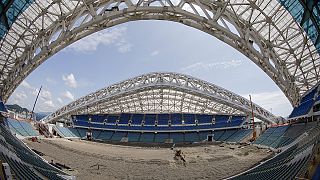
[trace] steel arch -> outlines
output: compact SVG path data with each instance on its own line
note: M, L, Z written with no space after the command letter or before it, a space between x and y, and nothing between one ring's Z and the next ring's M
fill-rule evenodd
M16 20L6 35L0 42L0 80L1 94L4 100L8 98L23 79L48 58L70 44L86 36L105 28L130 21L151 19L156 20L165 20L178 22L195 28L212 35L236 49L245 55L264 71L280 88L293 105L298 104L302 94L309 89L319 81L319 55L315 46L305 32L284 7L275 0L263 0L259 1L243 0L150 0L60 0L56 1L50 0L38 0L28 7Z
M251 110L250 102L246 99L230 91L215 85L190 76L174 73L150 73L130 79L121 82L99 90L81 98L63 107L45 118L43 121L48 122L54 122L62 118L66 118L72 114L85 113L112 113L129 112L152 113L180 113L184 112L193 113L213 113L236 114L250 114ZM277 123L277 118L272 114L258 105L254 104L254 109L255 116L264 121L270 123Z

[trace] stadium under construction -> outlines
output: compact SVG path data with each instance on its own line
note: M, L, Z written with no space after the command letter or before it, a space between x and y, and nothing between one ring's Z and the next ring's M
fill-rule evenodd
M243 0L218 1L210 0L80 0L27 0L9 0L1 2L0 37L0 109L1 113L0 136L0 179L249 179L320 179L320 125L320 83L319 79L320 63L320 2L296 0L263 0L259 1ZM188 75L171 72L154 72L131 78L95 91L64 106L39 121L12 117L5 104L14 91L30 73L52 56L74 42L101 30L120 24L139 20L164 20L177 22L197 29L215 37L243 54L267 74L282 91L294 108L287 118L277 116L255 103L227 89Z

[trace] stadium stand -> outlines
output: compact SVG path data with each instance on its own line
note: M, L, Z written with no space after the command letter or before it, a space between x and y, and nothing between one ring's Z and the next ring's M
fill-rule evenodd
M8 124L11 131L12 132L18 134L22 136L39 136L39 133L33 129L33 128L30 123L22 121L18 121L10 118L9 117L6 121Z
M125 138L130 142L165 143L163 142L184 143L191 143L206 140L208 135L212 134L212 130L216 129L215 133L219 134L219 138L217 139L218 135L214 137L215 140L235 142L239 142L250 134L251 130L240 129L241 125L245 122L246 118L245 116L238 116L203 114L185 114L181 113L165 114L148 114L126 113L121 113L121 114L87 115L72 115L72 124L74 128L68 128L73 132L78 132L73 134L81 138L85 138L86 133L90 128L93 133L93 138L96 140L112 142L118 142ZM101 120L105 119L107 123ZM95 120L96 117L100 120Z
M69 128L57 126L53 126L54 130L59 134L59 136L66 138L76 138L74 137L78 138L79 136L76 134L78 133L74 134L73 131L72 132Z
M3 100L0 98L0 112L6 112L7 114L8 111L4 104Z
M141 133L137 132L128 132L127 136L128 138L128 142L139 142L140 140Z
M172 139L174 143L181 143L185 142L185 138L184 133L178 132L174 132L170 133L170 139Z
M226 130L221 136L218 140L219 141L227 141L227 139L228 139L234 135L238 130L234 129L230 130Z
M45 161L32 151L18 139L10 133L4 125L0 123L0 152L1 150L0 158L2 162L7 162L11 169L14 179L45 179L45 177L51 179L55 179L59 180L64 178L58 175L68 175L45 162Z
M110 140L114 133L113 131L102 131L99 136L98 139L100 140L104 140L105 141Z
M289 119L301 117L306 116L311 110L314 104L320 97L320 95L318 91L318 86L315 86L312 90L306 93L302 98L299 105L293 109L293 110L289 116Z
M274 148L278 148L286 146L293 142L296 139L305 132L312 128L312 127L316 126L316 122L310 122L306 124L305 123L301 123L288 125L283 126L271 127L264 132L253 144L257 144Z
M149 133L145 132L147 133L142 133L140 137L140 142L150 143L154 142L154 133Z
M265 180L274 179L278 180L287 179L294 179L298 174L307 164L313 151L314 146L319 139L319 130L320 130L319 126L316 126L307 132L308 135L298 142L289 147L272 158L253 168L237 176L229 178L235 180L252 180L256 179ZM273 129L274 131L277 129Z
M141 125L144 118L144 115L142 114L133 114L131 120L131 124L134 125Z
M174 130L181 131L185 131L202 130L218 128L224 129L224 128L228 127L232 128L239 127L243 124L246 119L246 116L237 116L219 115L197 114L143 114L124 113L120 114L116 114L94 115L73 115L72 118L73 122L73 126L86 128L90 127L94 129L98 129L119 130L130 130L153 131L155 132L160 131L170 131ZM107 119L106 123L103 122L102 119ZM98 120L94 119L98 117Z
M231 136L226 140L229 142L237 142L237 143L242 141L243 140L247 137L253 132L252 129L240 129L238 130Z

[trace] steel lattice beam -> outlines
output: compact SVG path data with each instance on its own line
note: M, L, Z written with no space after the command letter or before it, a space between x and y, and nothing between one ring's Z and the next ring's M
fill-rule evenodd
M302 94L319 82L320 60L315 46L305 32L284 7L275 0L263 0L257 1L247 0L140 0L37 0L28 7L16 20L6 35L0 42L0 88L2 96L5 102L22 80L48 58L72 43L97 31L126 22L140 20L165 20L178 22L193 27L209 34L221 40L245 55L266 73L280 88L293 105L298 104Z
M250 102L246 99L225 89L210 83L185 75L174 73L151 73L129 79L102 89L83 97L63 107L44 119L45 122L54 122L62 118L68 118L71 114L92 113L121 113L126 112L139 113L212 113L235 114L250 114L251 110ZM256 117L269 123L277 123L277 118L272 114L255 103L253 109Z

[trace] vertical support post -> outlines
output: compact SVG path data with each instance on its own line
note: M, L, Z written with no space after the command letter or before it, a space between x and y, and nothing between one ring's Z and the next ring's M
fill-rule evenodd
M250 100L251 112L252 123L253 129L253 135L252 139L253 141L256 140L256 132L254 120L254 119L253 104L251 99L251 95L249 95Z

